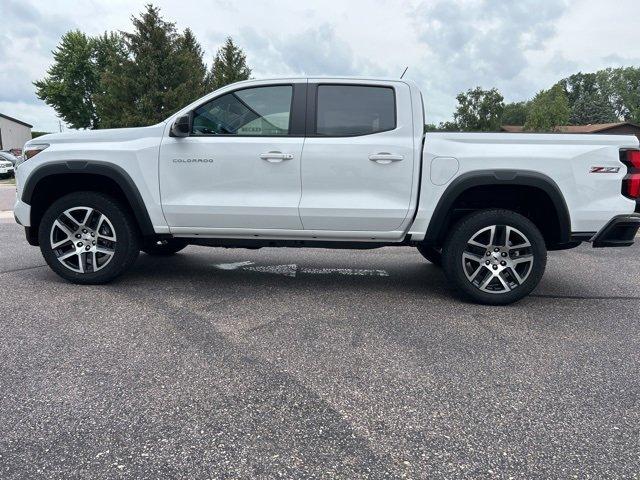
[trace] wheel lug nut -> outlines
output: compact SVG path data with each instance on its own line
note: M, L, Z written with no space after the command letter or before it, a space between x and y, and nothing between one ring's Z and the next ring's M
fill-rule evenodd
M485 263L487 264L485 265L489 265L490 263L490 262L488 259Z
M77 245L78 247L82 247L83 245L83 243L82 242L78 242Z
M494 252L499 252L499 248L497 246L495 249L494 247Z
M93 232L91 232L91 236L94 237L95 237L95 233Z
M83 233L87 233L87 230L85 229L82 230Z
M80 237L81 239L81 235L80 234L76 234L75 237L79 239Z
M506 257L507 255L507 253L506 252L502 252L502 257Z
M96 242L94 241L91 243L94 245L96 245Z
M496 270L498 269L498 266L497 265L493 265L493 269Z
M88 245L85 247L85 250L88 250L86 251L90 250L91 247Z
M490 256L491 254L490 250L489 252L488 250L486 253L487 256Z
M505 267L506 263L505 261L501 261L500 263L503 267L504 265Z

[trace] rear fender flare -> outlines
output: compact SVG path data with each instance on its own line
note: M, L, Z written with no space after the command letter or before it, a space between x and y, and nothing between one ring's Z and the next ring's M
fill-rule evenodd
M560 227L560 231L558 235L559 243L565 243L570 241L571 231L571 223L569 211L562 193L555 181L546 175L538 172L523 170L506 170L484 170L468 172L456 178L447 188L438 202L428 226L424 241L431 244L436 244L443 236L447 227L446 222L447 216L459 196L468 189L473 187L491 185L517 185L535 187L540 189L548 195L554 206L558 216Z

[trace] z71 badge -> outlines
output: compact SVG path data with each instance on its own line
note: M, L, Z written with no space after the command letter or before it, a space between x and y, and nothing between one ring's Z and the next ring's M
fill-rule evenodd
M596 166L592 166L590 169L590 173L617 173L620 171L620 167L610 167Z

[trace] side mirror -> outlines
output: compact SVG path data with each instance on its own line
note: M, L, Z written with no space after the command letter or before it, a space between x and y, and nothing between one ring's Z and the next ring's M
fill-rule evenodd
M177 118L174 122L170 130L170 135L174 137L186 137L190 135L191 131L191 114L186 114Z

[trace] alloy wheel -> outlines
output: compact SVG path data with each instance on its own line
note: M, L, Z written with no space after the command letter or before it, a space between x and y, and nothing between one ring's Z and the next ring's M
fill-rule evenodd
M484 293L499 294L509 292L521 285L527 280L533 268L534 258L532 247L530 241L519 229L506 225L492 225L479 230L471 236L467 242L462 254L462 262L463 270L469 282Z
M117 239L115 230L109 218L98 210L90 207L78 206L66 210L53 222L50 233L50 245L58 261L71 270L78 273L91 273L99 271L107 265L114 257Z

